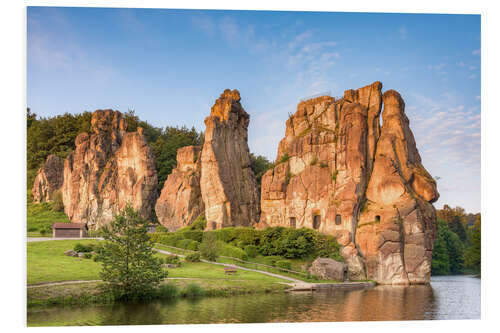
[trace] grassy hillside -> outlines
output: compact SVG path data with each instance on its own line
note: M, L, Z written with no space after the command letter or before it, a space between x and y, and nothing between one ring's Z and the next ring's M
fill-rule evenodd
M54 212L52 209L52 203L47 202L41 203L37 203L27 202L27 228L28 236L34 237L41 236L44 231L46 236L51 236L51 227L52 223L57 222L70 222L67 216L64 212Z

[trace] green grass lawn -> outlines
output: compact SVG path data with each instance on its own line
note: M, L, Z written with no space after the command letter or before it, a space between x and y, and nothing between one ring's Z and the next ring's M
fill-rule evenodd
M54 282L72 280L95 280L100 279L99 274L101 264L93 261L92 259L83 259L64 255L65 250L72 250L76 243L88 244L98 242L95 240L51 240L53 241L27 242L27 280L28 284L47 282Z
M78 243L86 244L98 242L95 240L88 240L56 240L37 242L31 242L27 243L27 250L28 261L27 265L28 283L29 284L75 280L96 280L100 279L99 274L101 268L101 264L90 259L83 259L64 255L64 251L73 249L74 245ZM228 281L253 281L257 283L269 283L288 282L288 281L255 272L244 271L240 270L235 275L226 275L222 266L215 265L204 263L195 263L183 262L181 267L168 269L168 278L183 278L206 279L218 280L221 284L221 280ZM165 255L157 254L162 257Z
M236 274L229 275L225 273L223 266L215 265L201 262L199 263L194 263L184 262L181 267L170 269L167 271L169 272L168 277L171 278L177 277L192 278L215 279L234 280L240 280L257 281L267 283L290 282L288 281L260 273L242 270L238 270Z
M27 226L28 236L33 237L39 237L40 235L39 231L45 228L50 230L52 223L57 222L70 222L67 216L64 212L56 212L52 211L52 203L48 202L42 203L27 203Z

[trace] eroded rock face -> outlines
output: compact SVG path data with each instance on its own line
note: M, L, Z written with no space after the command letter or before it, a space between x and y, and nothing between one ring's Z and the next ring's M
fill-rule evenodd
M276 166L265 174L262 179L260 227L277 226L307 227L336 236L349 269L349 279L374 279L381 283L424 283L429 281L433 240L435 236L435 211L431 203L437 199L436 184L423 167L404 110L404 103L397 92L389 91L382 96L382 83L377 82L357 90L347 90L342 99L337 100L326 95L299 103L296 113L287 120L285 137L279 144ZM379 126L382 103L384 107L382 130ZM398 222L393 221L396 216L403 221L400 228ZM383 234L392 240L386 242Z
M403 284L429 283L433 244L436 234L436 213L432 203L438 199L439 195L436 189L436 183L422 165L412 132L409 127L409 121L404 112L404 102L399 94L392 89L383 94L384 109L383 114L383 125L377 147L372 174L366 192L366 201L359 217L356 238L356 242L366 260L367 275L382 283Z
M64 161L59 157L55 155L51 154L47 158L43 166L39 169L33 185L32 192L34 202L40 202L51 201L52 199L53 192L57 190L62 186L63 182L63 175Z
M210 116L205 119L206 128L205 135L205 140L201 156L201 191L203 200L205 204L205 214L207 221L207 229L214 229L229 226L247 226L259 221L259 201L255 177L250 167L250 158L247 140L249 119L250 117L241 105L239 91L226 89L216 101L211 110Z
M168 177L155 206L156 214L160 223L169 229L169 231L174 231L184 226L191 224L200 214L204 213L204 203L202 199L200 186L201 166L201 152L200 147L192 146L189 146L178 149L177 154L177 166Z
M94 134L80 133L75 140L76 148L67 158L64 163L64 181L61 189L65 211L71 221L87 223L89 227L94 229L108 223L117 214L129 204L145 218L151 218L155 201L157 197L157 177L153 153L146 140L140 127L137 132L126 133L127 124L119 111L107 110L98 110L93 113L91 123Z

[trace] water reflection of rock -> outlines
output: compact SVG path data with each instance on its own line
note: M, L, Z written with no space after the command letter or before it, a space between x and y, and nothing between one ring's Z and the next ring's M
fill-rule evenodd
M304 311L296 311L297 316L296 321L365 321L388 320L415 320L432 319L435 312L435 300L432 288L428 285L416 285L414 286L379 286L373 289L353 291L340 291L316 292L314 296L314 306L310 307Z

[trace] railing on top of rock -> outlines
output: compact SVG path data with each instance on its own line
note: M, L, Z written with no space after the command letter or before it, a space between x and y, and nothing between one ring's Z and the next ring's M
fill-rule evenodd
M322 96L331 96L331 90L327 91L326 91L315 94L301 99L302 102L305 101Z

